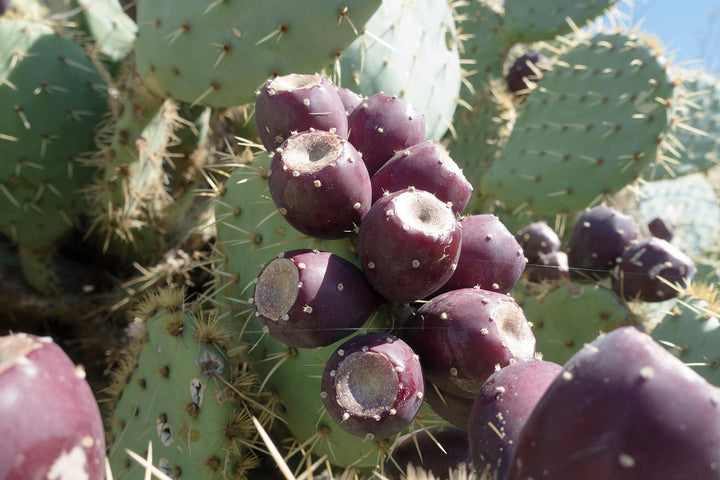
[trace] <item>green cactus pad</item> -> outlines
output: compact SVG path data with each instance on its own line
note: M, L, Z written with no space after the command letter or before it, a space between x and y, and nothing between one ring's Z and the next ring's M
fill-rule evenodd
M226 182L224 192L218 197L215 211L218 240L223 259L221 278L228 280L216 293L214 299L227 316L222 319L227 324L231 324L242 342L248 345L247 356L264 385L264 391L273 392L282 406L280 417L287 425L296 441L289 454L299 453L298 445L302 445L305 452L328 456L328 461L337 466L372 467L376 465L381 453L377 442L362 439L345 432L325 414L320 392L320 381L324 363L340 343L317 349L292 349L274 340L265 333L254 316L249 301L252 295L253 281L265 263L284 251L300 248L315 248L336 253L357 264L350 239L321 241L303 235L290 227L274 206L267 190L267 169L269 162L268 154L261 154L248 163L237 166ZM376 321L381 322L388 317L379 315Z
M649 180L668 178L689 173L706 171L720 163L720 79L713 74L701 71L678 71L682 82L677 89L674 102L673 118L665 155L649 165L643 174L643 178Z
M192 311L184 303L184 292L167 289L150 294L137 310L137 317L143 320L139 344L131 348L136 354L126 359L115 375L115 384L109 389L119 398L112 406L112 416L109 422L109 458L115 480L144 478L145 470L131 459L126 449L145 457L150 441L153 449L153 464L172 478L205 479L228 479L243 478L248 469L257 465L258 461L248 450L254 446L255 431L251 421L252 401L241 398L235 385L248 381L247 373L238 367L237 359L231 356L229 337L212 311Z
M553 67L530 94L503 150L483 179L481 186L484 194L500 201L509 210L528 209L541 215L580 210L633 182L655 157L669 124L669 101L673 96L673 84L660 57L643 38L631 34L605 33L578 40L554 62Z
M367 96L381 91L389 95L395 95L407 101L425 116L426 139L439 140L451 124L461 83L461 72L457 40L452 9L447 0L427 0L421 3L406 1L386 1L367 23L362 35L343 51L336 74L339 84Z
M682 297L651 332L652 337L711 383L720 387L720 347L718 343L720 339L720 315L718 315L717 294L711 290L707 299L695 296Z
M543 40L550 40L557 36L572 32L573 25L581 27L601 14L615 4L618 0L589 0L585 1L569 0L552 0L540 2L531 2L524 0L505 0L505 33L513 43L526 43Z
M673 178L645 183L639 186L635 195L637 202L635 206L640 220L645 224L655 218L660 218L674 229L672 243L691 257L697 257L716 247L720 233L720 201L709 179L704 174L696 173Z
M80 157L94 149L93 131L105 112L106 103L101 76L78 44L57 35L49 26L20 20L2 19L0 23L0 189L0 231L17 243L37 249L53 246L73 225L74 219L87 204L78 190L91 180L94 169L86 167Z
M138 35L135 55L139 73L156 92L163 92L178 100L193 104L206 104L219 107L228 107L255 101L255 91L271 76L293 73L313 73L332 63L340 52L351 43L380 4L380 0L331 1L315 0L293 3L277 0L266 1L248 0L233 1L213 0L186 2L180 8L175 0L148 0L139 2L137 12Z
M563 364L586 343L596 338L600 332L606 332L618 327L634 323L634 315L613 291L608 288L593 284L565 283L543 294L524 297L521 304L528 320L532 323L538 352L542 354L544 359Z
M137 26L131 17L126 14L119 0L72 0L72 6L81 8L81 13L78 17L79 22L84 30L88 33L95 47L106 57L113 62L117 62L128 56L134 47L137 30Z

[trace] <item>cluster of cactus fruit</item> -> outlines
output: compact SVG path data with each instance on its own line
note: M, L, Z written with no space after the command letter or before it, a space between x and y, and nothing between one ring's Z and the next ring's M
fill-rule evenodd
M720 363L718 137L720 79L673 65L655 38L615 24L616 1L552 1L540 8L518 0L359 0L299 2L208 0L178 8L173 0L0 0L0 296L0 433L14 441L0 452L0 479L268 478L319 475L365 478L590 479L720 479Z

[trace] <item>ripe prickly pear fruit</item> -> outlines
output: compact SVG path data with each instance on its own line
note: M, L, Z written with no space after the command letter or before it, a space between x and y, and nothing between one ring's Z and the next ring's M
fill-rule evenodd
M97 403L80 367L75 366L62 349L49 338L20 333L0 337L0 390L2 397L0 404L0 435L4 440L0 453L0 478L7 480L36 479L75 479L100 480L104 478L105 439L102 419Z
M330 417L343 429L356 436L374 439L388 438L411 425L422 404L424 396L424 380L418 357L404 341L388 333L369 332L360 334L343 343L327 361L321 381L321 397Z
M513 235L500 220L497 216L490 214L476 214L464 218L460 223L462 230L462 246L456 268L449 280L443 285L440 291L444 292L456 289L476 287L500 293L506 293L510 291L524 271L527 261L522 248Z
M369 210L372 202L370 177L358 152L347 140L333 133L320 130L310 130L290 136L275 152L270 166L269 191L275 204L288 223L304 234L318 238L329 239L342 238L351 235Z
M521 433L506 479L551 478L555 480L620 480L651 479L655 480L692 479L718 480L720 475L720 390L709 383L647 335L632 327L621 327L597 338L570 358L530 415Z
M649 232L653 236L669 242L672 240L674 233L675 229L673 225L667 222L660 217L656 217L647 223Z
M506 83L508 88L511 92L519 95L526 94L542 77L543 72L547 71L549 62L548 58L534 50L531 50L514 60L506 76Z
M523 228L517 233L516 238L529 262L535 263L540 254L547 254L559 250L561 246L561 241L558 235L553 228L543 221L537 221L531 223Z
M531 413L551 383L562 370L562 366L556 363L542 360L532 360L511 364L494 372L484 384L474 400L467 427L470 452L473 468L479 472L488 472L490 478L504 478L522 428Z
M426 380L425 395L425 401L436 414L448 422L460 428L467 429L469 419L474 399L464 396L460 396L444 391L435 385Z
M396 153L423 141L425 137L425 120L423 115L419 112L408 102L397 97L380 92L369 97L356 107L348 118L349 141L362 153L363 159L371 176Z
M407 471L409 467L422 468L425 472L430 473L439 480L447 480L449 470L459 470L470 474L470 461L468 443L468 432L464 429L451 426L439 425L407 433L397 438L393 445L387 460L385 461L383 474L390 480L400 480L408 477Z
M673 245L666 241L655 237L650 237L641 240L629 247L623 254L618 261L612 276L612 288L621 298L632 299L650 302L657 302L667 300L678 296L694 277L696 269L694 263L688 256Z
M260 138L267 151L272 152L278 147L293 133L301 132L312 128L334 133L343 138L347 137L347 118L344 106L334 86L328 78L319 75L289 74L268 80L257 94L255 105L255 116Z
M550 282L558 282L565 281L570 279L570 274L568 262L568 257L566 253L562 251L556 251L545 254L540 254L534 263L527 266L528 276L528 280L535 283Z
M495 370L498 365L502 367L516 361L531 360L535 354L535 337L521 308L513 298L503 294L476 288L454 290L441 294L424 304L406 321L401 330L401 336L419 356L426 378L444 391L460 396L474 398L486 380Z
M567 244L568 261L571 271L571 277L577 279L596 279L607 278L616 263L616 259L639 238L640 232L639 227L631 217L607 205L598 205L583 212L575 223Z
M460 228L451 207L428 192L411 188L386 195L375 202L359 227L357 242L358 254L363 271L372 287L388 299L401 303L415 301L436 292L451 276L459 257L462 237Z
M349 116L362 102L365 97L358 93L346 87L336 86L336 91L344 106L346 115Z
M385 192L393 192L410 187L427 191L434 194L438 199L451 204L454 212L459 215L468 204L472 195L472 186L444 147L434 141L426 141L414 145L397 153L386 162L371 178L373 201L377 201Z
M11 0L0 0L0 15L4 14L9 8L10 6Z
M332 253L306 249L299 249L286 252L267 263L257 277L253 297L253 305L258 319L272 337L289 346L299 348L314 348L329 345L350 335L364 324L376 307L377 295L367 283L360 269L344 258Z

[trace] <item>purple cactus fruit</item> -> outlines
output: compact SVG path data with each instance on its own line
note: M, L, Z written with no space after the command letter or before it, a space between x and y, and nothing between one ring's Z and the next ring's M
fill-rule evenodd
M553 282L560 282L570 280L570 274L567 254L562 251L555 251L545 254L540 254L534 263L530 264L525 268L528 273L527 279L532 283Z
M526 226L517 233L516 238L522 249L529 263L536 263L540 254L547 254L559 250L561 245L561 241L558 235L553 228L543 221L536 221Z
M287 345L298 348L314 348L328 345L351 335L364 324L377 305L377 295L367 283L360 269L350 262L335 254L314 250L301 249L286 252L267 263L257 277L253 297L253 305L256 316L272 337Z
M326 363L321 382L321 397L329 415L341 428L354 435L365 438L384 439L396 434L411 425L423 402L424 394L424 379L418 357L404 341L388 333L369 332L360 334L343 343L331 356Z
M78 479L99 480L104 478L105 438L102 418L93 393L85 379L84 370L76 366L60 347L49 338L20 333L0 337L0 434L4 444L0 451L0 479Z
M427 191L434 194L441 201L450 203L454 212L459 215L468 204L472 195L473 187L467 180L458 166L450 156L445 148L433 141L426 141L414 145L397 153L384 164L371 178L371 182L373 193L373 202L378 200L385 192L393 192L410 187Z
M369 210L372 202L370 177L357 151L348 141L334 134L320 130L310 130L290 136L275 152L270 167L269 192L277 208L290 225L306 235L324 239L342 238L351 235Z
M408 102L397 97L388 95L381 92L373 95L364 100L351 114L347 119L349 134L348 139L360 152L371 176L396 153L423 141L425 137L425 120L423 115L419 112Z
M361 104L365 97L345 87L336 86L336 90L344 106L347 117Z
M532 84L537 83L542 77L543 72L548 71L548 65L549 61L547 57L533 50L531 50L514 60L506 76L506 83L510 91L517 94L522 94L527 92Z
M357 249L362 269L373 288L388 299L400 303L406 303L421 299L433 293L450 278L458 260L462 240L460 228L451 207L428 192L411 188L385 195L373 204L360 226L357 239Z
M384 464L383 475L390 480L402 480L409 477L407 471L409 467L422 470L427 473L431 473L434 479L441 480L449 480L448 471L453 470L460 470L467 474L471 472L468 442L468 432L464 429L451 426L438 425L404 434L398 437L391 448L390 454Z
M444 391L426 379L425 394L425 401L436 414L448 422L460 428L467 429L474 398L467 396L460 396Z
M656 217L647 224L649 232L653 236L669 242L672 240L675 230L674 226L665 221L661 217Z
M584 211L576 221L568 241L567 250L571 278L582 280L585 279L596 280L609 277L617 259L640 237L640 228L631 217L611 207L604 205L600 205Z
M4 14L9 8L10 6L11 0L0 0L0 15Z
M646 334L633 327L621 327L597 338L569 359L530 415L520 435L506 480L548 479L559 480L634 480L643 479L664 480L691 479L720 480L720 389L712 385Z
M334 133L343 138L347 136L347 117L343 103L331 81L319 75L289 74L268 80L257 94L255 105L255 116L260 138L267 151L272 152L278 147L293 133L305 131L312 128Z
M521 247L513 235L500 220L497 216L490 214L478 214L469 216L461 220L460 224L462 229L462 246L456 268L449 280L445 283L439 291L443 292L463 288L478 287L500 293L506 293L510 291L522 274L527 264L527 260Z
M508 365L493 373L484 384L474 400L467 426L471 458L474 470L487 473L489 478L504 478L522 428L533 410L549 386L562 370L562 366L556 363L542 360L529 360Z
M657 302L667 300L678 296L694 277L696 269L694 263L688 256L673 245L666 241L655 237L649 237L639 241L626 250L620 258L612 276L612 288L621 298L651 302Z
M412 317L408 319L401 329L401 336L419 356L426 378L444 391L473 399L486 380L495 370L497 366L503 367L513 362L533 359L535 354L535 337L521 308L513 298L507 295L477 288L466 288L443 293L423 304Z

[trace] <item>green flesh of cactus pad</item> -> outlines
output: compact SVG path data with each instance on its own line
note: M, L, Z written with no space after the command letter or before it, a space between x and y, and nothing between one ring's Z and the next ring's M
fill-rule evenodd
M482 180L482 193L503 203L507 210L527 209L539 214L552 214L579 210L633 182L655 157L669 125L669 99L673 98L673 82L666 71L663 61L641 37L620 33L604 33L580 40L559 57L552 68L529 95L510 136L501 153Z
M102 79L79 45L56 34L49 26L20 20L1 19L0 27L0 231L17 244L34 249L51 248L72 228L74 219L86 205L83 195L77 192L91 180L94 169L85 166L79 157L94 149L94 129L107 108Z
M461 86L461 69L453 11L447 0L426 0L422 2L407 0L386 0L367 24L362 35L355 40L343 53L339 60L339 68L335 75L339 77L339 84L366 96L379 92L397 96L407 101L425 116L426 139L439 140L451 124Z
M524 0L505 0L505 33L512 42L525 43L543 40L551 40L556 36L571 32L573 24L581 27L615 4L618 0L545 0L541 2Z
M263 391L273 393L284 407L277 412L297 442L303 445L304 451L318 456L327 455L328 461L337 466L372 467L377 464L380 453L377 442L360 438L347 433L334 423L325 412L320 393L320 383L324 364L341 342L318 349L290 348L268 336L262 329L254 314L249 302L253 292L253 281L265 263L285 251L302 248L314 248L335 253L357 264L350 239L321 241L304 235L292 228L278 212L269 195L267 178L268 154L260 154L250 163L237 166L226 183L224 193L218 197L215 211L218 241L224 260L222 277L231 281L220 288L215 299L222 313L223 322L235 330L234 337L248 345L247 359L263 384ZM378 312L371 325L377 325L388 320L388 314Z
M301 2L288 2L284 0L211 0L184 2L181 7L176 0L146 0L138 3L137 20L139 30L135 55L138 71L151 89L188 103L227 107L255 101L255 91L271 76L295 73L313 73L332 63L335 57L357 37L358 33L380 4L380 0L309 0Z

